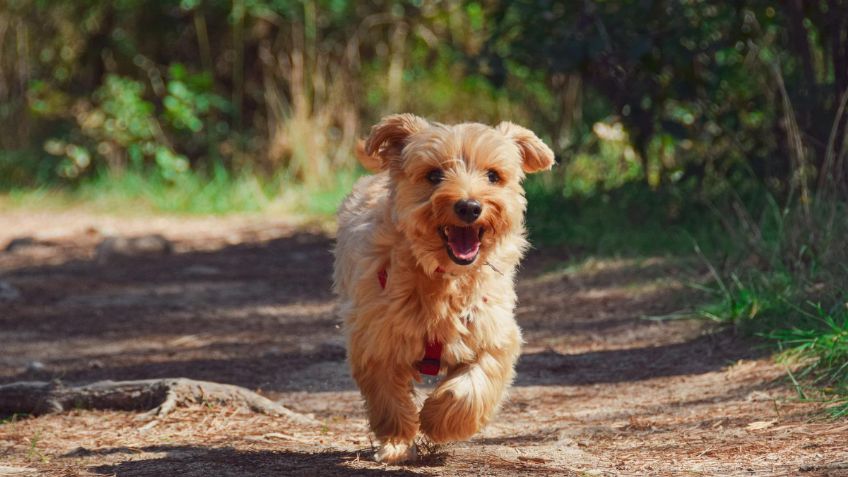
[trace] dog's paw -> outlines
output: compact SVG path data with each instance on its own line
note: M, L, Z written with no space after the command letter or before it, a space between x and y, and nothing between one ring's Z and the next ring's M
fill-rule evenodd
M416 448L413 444L397 443L384 443L375 454L375 460L380 463L393 464L407 463L416 460L417 456Z

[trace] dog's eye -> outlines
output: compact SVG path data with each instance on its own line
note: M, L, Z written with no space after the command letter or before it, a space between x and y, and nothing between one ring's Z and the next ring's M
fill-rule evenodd
M439 169L434 169L427 174L427 179L430 183L435 184L439 184L444 178L444 172Z
M487 175L489 182L493 184L497 183L501 181L501 178L497 171L491 170L487 171Z

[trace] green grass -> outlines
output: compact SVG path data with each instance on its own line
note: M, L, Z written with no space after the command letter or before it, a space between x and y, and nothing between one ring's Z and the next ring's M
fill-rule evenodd
M785 270L750 271L743 277L731 273L728 279L717 277L715 291L719 298L717 302L701 310L702 316L712 320L735 325L743 332L761 337L773 344L780 353L779 357L787 366L789 377L802 399L814 399L829 403L828 411L835 417L848 417L848 293L838 285L827 287L816 274L791 273Z
M41 431L36 429L34 436L28 439L29 443L28 454L28 458L31 460L38 460L42 462L47 462L50 460L38 449L38 445L41 440Z
M787 357L791 359L798 359L809 363L802 370L799 378L807 378L831 402L830 413L836 417L848 417L848 313L845 306L826 310L818 303L807 303L809 311L797 310L810 318L806 324L797 324L790 328L779 328L764 335L788 348Z
M5 192L5 206L28 208L63 208L80 206L96 211L106 212L120 210L124 213L159 213L213 215L272 212L288 213L324 219L332 215L361 172L355 171L338 172L321 186L306 187L282 174L267 177L247 171L235 174L220 166L214 166L209 170L186 173L171 181L142 171L96 174L74 185L58 185L27 188L8 188Z
M14 413L7 417L0 418L0 426L7 425L13 425L22 419L28 418L29 414L25 413Z

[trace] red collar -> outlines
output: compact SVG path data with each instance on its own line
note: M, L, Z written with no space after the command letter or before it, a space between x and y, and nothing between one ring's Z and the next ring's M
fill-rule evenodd
M434 342L432 343L428 342L425 346L425 354L418 366L419 372L423 374L434 376L438 375L441 366L441 362L440 360L443 346L441 342Z
M420 373L433 376L438 375L441 365L441 357L443 345L441 342L426 342L424 356L417 366ZM384 268L377 272L378 281L382 289L386 288L388 276L387 270ZM438 267L435 272L444 273L444 269Z

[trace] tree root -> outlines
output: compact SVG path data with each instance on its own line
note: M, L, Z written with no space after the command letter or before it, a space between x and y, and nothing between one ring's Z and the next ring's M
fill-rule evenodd
M152 419L165 416L179 404L194 403L234 404L244 406L255 412L285 417L298 424L317 424L316 419L290 410L254 392L240 386L181 378L122 381L102 381L80 386L65 386L61 382L25 381L0 385L0 415L23 413L38 415L61 412L70 409L104 409L145 411L138 419Z

